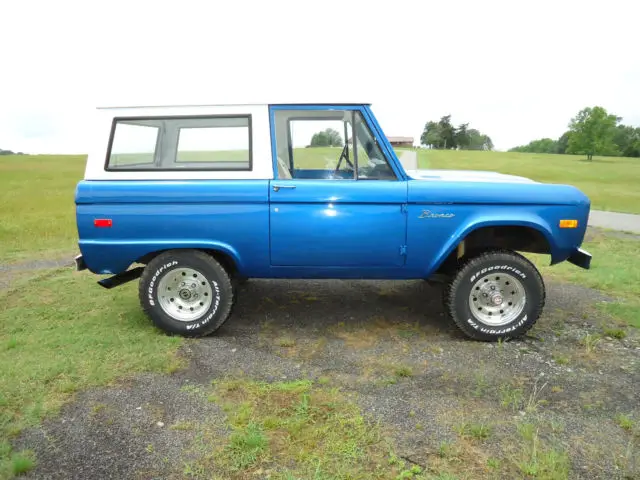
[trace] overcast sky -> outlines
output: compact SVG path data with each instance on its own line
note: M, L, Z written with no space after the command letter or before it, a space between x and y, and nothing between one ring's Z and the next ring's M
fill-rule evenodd
M129 105L293 101L342 101L370 102L386 134L419 137L425 122L450 113L455 123L466 122L491 136L500 150L544 136L561 136L571 116L585 106L601 105L624 118L623 122L640 126L640 1L536 0L383 1L379 0L216 1L48 1L0 1L0 148L36 153L85 153L91 140L86 121L96 105Z

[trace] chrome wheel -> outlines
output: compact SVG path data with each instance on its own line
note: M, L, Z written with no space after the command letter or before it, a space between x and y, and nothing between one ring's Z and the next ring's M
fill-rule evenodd
M199 271L189 268L178 268L165 274L160 281L157 290L158 302L165 313L176 320L184 322L194 321L202 316L211 307L213 294L210 283Z
M489 326L501 326L512 322L523 312L526 302L526 293L523 285L519 279L509 274L503 273L492 273L480 278L473 286L469 296L469 307L475 319Z

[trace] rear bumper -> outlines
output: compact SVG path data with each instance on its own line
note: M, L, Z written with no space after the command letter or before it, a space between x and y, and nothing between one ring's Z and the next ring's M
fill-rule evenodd
M592 259L592 255L586 251L580 248L578 248L573 252L567 260L571 263L575 265L585 269L589 269Z
M79 271L84 270L88 268L86 264L82 255L82 254L76 256L74 260L75 260L76 270Z

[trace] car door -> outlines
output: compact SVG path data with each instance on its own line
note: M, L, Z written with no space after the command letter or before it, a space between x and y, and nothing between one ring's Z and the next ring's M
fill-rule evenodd
M270 183L270 257L272 266L321 267L396 267L404 265L405 257L407 183L397 177L376 141L361 111L356 108L330 109L279 108L272 107L272 139L277 175Z

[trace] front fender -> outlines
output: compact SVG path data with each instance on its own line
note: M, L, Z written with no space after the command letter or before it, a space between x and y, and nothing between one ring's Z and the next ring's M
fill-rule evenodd
M556 246L552 231L548 223L542 217L531 216L531 218L524 219L522 218L475 218L470 222L460 226L437 254L435 263L430 267L432 272L437 270L444 261L457 247L459 243L469 236L472 232L486 227L507 226L515 226L531 228L538 231L543 235L550 247L552 263L554 263L554 255L556 251Z
M459 243L475 230L486 227L513 226L532 228L541 233L548 244L551 257L551 265L566 260L581 242L584 233L582 229L568 230L560 230L558 226L560 218L576 218L577 212L575 206L563 205L478 205L432 204L430 205L413 205L409 207L408 216L407 242L408 248L407 267L417 275L426 278L435 272L455 249ZM429 210L429 215L424 215L425 210Z

